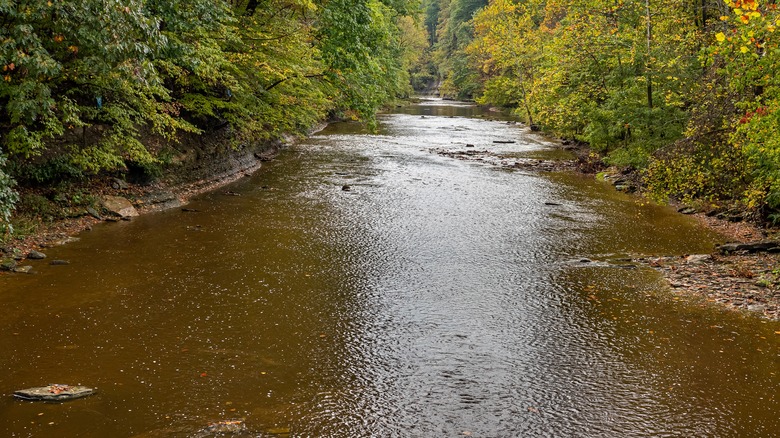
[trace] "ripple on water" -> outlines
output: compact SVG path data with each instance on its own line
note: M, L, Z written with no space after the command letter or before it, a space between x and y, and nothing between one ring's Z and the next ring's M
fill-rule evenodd
M255 434L329 437L528 436L772 436L778 428L777 327L707 310L669 298L652 270L615 268L609 261L627 254L702 252L713 239L686 219L618 193L599 183L572 175L497 171L485 163L460 161L428 152L432 148L458 149L469 143L496 153L525 154L551 147L549 141L528 135L522 126L471 118L480 108L432 101L398 115L382 115L380 135L368 135L355 125L338 125L286 151L261 172L230 187L242 196L206 195L192 203L198 213L167 212L97 229L73 245L53 250L50 256L73 261L65 270L47 270L14 283L0 276L0 304L8 309L0 323L0 386L9 388L70 381L99 386L100 395L81 404L45 407L0 400L0 430L11 436L35 436L50 430L65 436L124 436L142 433L185 436L213 421L241 417ZM517 142L497 144L492 140L509 138Z

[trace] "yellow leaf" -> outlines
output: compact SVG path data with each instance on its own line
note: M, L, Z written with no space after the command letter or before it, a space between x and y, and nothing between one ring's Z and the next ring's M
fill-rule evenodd
M718 32L715 36L717 41L720 42L726 41L725 40L726 38L724 33L722 32Z
M744 54L745 53L747 53L749 49L745 46L743 46L740 48L740 52Z

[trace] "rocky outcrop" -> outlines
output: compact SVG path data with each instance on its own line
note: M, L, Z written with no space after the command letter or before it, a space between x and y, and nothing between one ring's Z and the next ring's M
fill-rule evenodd
M104 196L101 201L103 209L109 213L110 215L122 218L128 218L140 215L130 201L123 197L117 196Z
M780 252L780 242L774 241L760 241L762 242L742 243L729 243L721 245L717 247L720 252L724 254L743 251L752 253L759 252Z

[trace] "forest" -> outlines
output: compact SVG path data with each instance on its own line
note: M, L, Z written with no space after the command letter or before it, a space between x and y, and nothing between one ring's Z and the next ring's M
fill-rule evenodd
M169 164L179 141L227 127L232 147L304 133L320 121L337 118L360 120L373 127L376 113L388 102L427 90L445 97L512 109L525 123L557 137L589 145L593 159L640 175L644 192L658 202L678 201L704 210L737 208L768 224L780 222L780 164L778 62L780 51L775 33L780 17L775 2L752 0L364 0L77 0L0 0L0 232L11 233L10 219L15 210L28 208L18 188L88 179L96 175L123 172L130 166L158 175Z
M390 99L411 94L409 67L427 43L423 35L415 41L417 6L410 0L185 0L0 0L0 205L0 231L10 232L9 219L16 208L36 212L36 202L19 197L18 187L52 184L65 186L58 194L67 205L84 201L68 195L67 183L111 172L120 174L130 166L155 174L164 170L181 139L229 128L229 141L234 147L293 134L302 134L320 121L334 117L359 119L373 125L375 112Z
M431 36L430 69L441 78L440 93L458 99L475 99L478 103L510 107L529 124L559 137L587 143L595 156L607 164L639 173L646 194L658 202L675 201L694 205L704 211L728 208L743 210L760 222L775 224L780 220L780 161L778 65L780 54L776 29L780 24L780 14L774 1L742 0L515 0L425 0L425 25Z

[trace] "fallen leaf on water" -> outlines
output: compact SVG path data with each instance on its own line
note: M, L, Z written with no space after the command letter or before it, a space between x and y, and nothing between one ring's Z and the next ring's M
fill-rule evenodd
M202 372L200 375L200 377L207 377L207 373L206 372Z
M528 407L528 412L536 413L540 413L539 412L538 408L534 407Z

